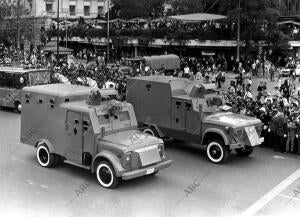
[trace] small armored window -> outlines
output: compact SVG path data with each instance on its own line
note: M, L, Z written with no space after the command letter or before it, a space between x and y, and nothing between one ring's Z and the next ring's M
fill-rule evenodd
M176 105L179 106L181 105L181 102L176 102Z
M54 105L52 104L49 106L52 108L54 108Z
M100 115L98 118L100 125L110 124L109 123L109 116L107 115Z
M26 99L26 104L29 104L30 100L29 102L29 99Z
M50 99L49 102L52 104L54 104L54 99Z
M126 111L124 112L119 113L119 120L122 121L126 121L130 120L129 113Z
M41 99L39 99L39 104L42 104L43 102L43 100Z
M89 121L84 120L83 123L83 125L88 126L89 126Z
M65 102L69 102L70 100L71 99L67 98L66 97Z
M79 121L76 119L74 120L75 124L79 124Z

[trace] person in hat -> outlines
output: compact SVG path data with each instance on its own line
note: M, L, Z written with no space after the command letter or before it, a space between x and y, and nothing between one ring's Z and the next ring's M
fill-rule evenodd
M295 145L295 141L297 126L297 117L299 116L298 109L298 102L293 102L292 105L292 107L288 116L287 123L287 139L286 143L285 152L289 152L293 153L294 151Z
M261 134L261 135L264 139L264 141L261 145L262 147L267 146L268 142L269 139L267 135L268 135L268 129L271 118L271 116L270 116L268 111L267 110L263 105L259 110L260 111L260 115L259 118L262 122L263 124L263 128Z

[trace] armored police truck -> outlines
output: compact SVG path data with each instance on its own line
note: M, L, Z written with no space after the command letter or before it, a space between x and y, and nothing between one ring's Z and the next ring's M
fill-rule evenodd
M22 101L23 109L21 116L21 142L27 144L36 148L36 155L38 163L43 167L53 167L63 161L87 169L96 174L97 180L103 187L110 188L115 188L120 179L126 180L150 174L155 174L160 170L170 166L171 160L167 159L164 149L164 145L162 140L139 131L134 111L131 104L114 100L115 94L114 90L99 90L88 87L65 84L52 84L40 86L25 87L23 93Z
M247 156L251 154L254 146L260 145L264 138L259 138L262 128L262 122L258 119L237 114L230 112L231 108L225 105L223 97L219 95L214 84L197 84L188 79L163 76L149 76L147 77L137 77L129 79L127 85L127 93L126 100L134 106L139 125L143 131L161 138L166 137L172 137L176 139L181 140L198 143L206 146L206 152L209 160L215 163L220 163L225 162L231 150L235 150L237 154Z

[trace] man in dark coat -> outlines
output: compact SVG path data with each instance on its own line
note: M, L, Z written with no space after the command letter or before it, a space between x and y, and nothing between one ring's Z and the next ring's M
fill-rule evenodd
M277 151L284 152L284 140L285 142L284 136L287 132L287 123L284 114L282 112L278 112L278 114L275 119L277 123L277 129L275 137L274 147L274 151Z
M269 140L268 147L273 148L277 147L275 145L275 143L277 138L278 122L277 118L278 118L280 114L279 113L277 108L273 107L272 110L272 117L270 122L269 131Z

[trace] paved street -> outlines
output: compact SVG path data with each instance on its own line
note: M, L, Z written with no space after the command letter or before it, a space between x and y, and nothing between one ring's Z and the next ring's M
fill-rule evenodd
M215 165L207 161L204 151L195 144L188 144L176 142L167 142L167 154L173 161L173 165L169 168L160 172L154 177L146 177L124 182L115 190L104 189L97 184L96 178L86 170L65 164L53 169L46 169L39 166L35 157L35 150L28 146L20 144L19 140L20 128L20 115L7 110L0 110L0 140L1 150L0 167L1 185L0 208L1 216L35 216L42 217L47 216L51 217L74 216L110 216L114 217L123 216L151 217L156 216L203 216L208 217L262 215L288 215L299 213L300 209L300 156L276 153L271 150L263 148L257 148L251 157L244 158L231 154L226 165Z

